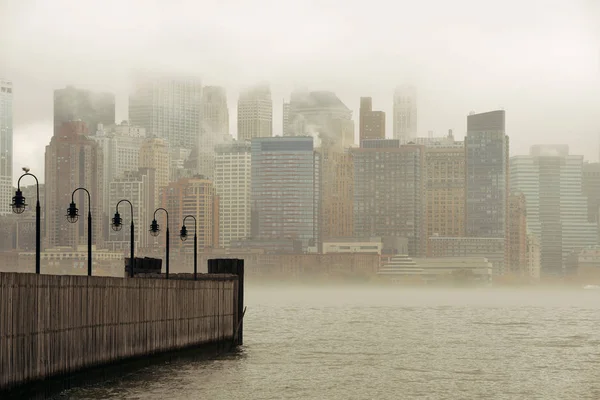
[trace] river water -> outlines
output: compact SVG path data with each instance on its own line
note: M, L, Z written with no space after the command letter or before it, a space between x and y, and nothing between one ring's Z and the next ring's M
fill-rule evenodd
M349 286L328 288L286 287L249 287L246 294L248 309L245 320L245 344L239 353L202 360L182 360L154 365L95 386L72 389L59 394L59 399L413 399L600 399L600 290L410 289Z

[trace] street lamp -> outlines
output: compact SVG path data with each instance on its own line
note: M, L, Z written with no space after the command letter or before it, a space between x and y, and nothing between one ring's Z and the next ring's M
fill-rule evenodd
M40 208L39 183L37 177L29 172L29 169L23 168L25 173L19 177L18 181L17 190L13 198L12 207L13 212L17 214L22 214L25 210L27 205L26 200L20 188L20 181L25 176L32 176L36 182L36 193L37 197L36 208L36 274L40 274L40 269L41 259L40 255L41 249L41 233L40 214L41 216Z
M157 208L154 213L153 221L150 226L150 234L155 237L159 235L160 229L158 224L156 220L156 213L161 210L166 213L166 221L167 225L166 232L166 279L169 279L169 250L170 246L169 225L169 218L168 211L163 208Z
M74 200L74 195L78 190L82 190L87 193L88 201L88 271L87 275L92 277L92 225L91 202L91 197L89 191L83 187L79 187L72 192L72 200L68 209L67 210L67 220L71 223L77 223L79 216L78 211L79 211Z
M187 240L188 233L187 235L187 229L185 225L185 220L188 218L192 218L194 221L194 280L197 280L197 221L195 217L191 215L188 215L184 217L182 227L180 231L180 238L183 242Z
M112 229L117 232L122 229L122 219L119 213L118 208L121 202L126 202L130 205L131 213L130 236L130 277L134 278L134 266L135 262L134 255L134 220L133 205L129 200L123 199L117 203L116 207L116 211L112 220Z

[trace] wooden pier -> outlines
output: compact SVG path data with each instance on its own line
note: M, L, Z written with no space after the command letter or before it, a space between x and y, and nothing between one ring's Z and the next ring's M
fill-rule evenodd
M243 305L243 260L211 261L223 266L218 273L199 275L197 281L186 279L155 279L139 278L129 279L105 277L41 275L21 273L0 273L0 392L17 386L51 377L65 375L87 368L148 355L216 343L241 344Z

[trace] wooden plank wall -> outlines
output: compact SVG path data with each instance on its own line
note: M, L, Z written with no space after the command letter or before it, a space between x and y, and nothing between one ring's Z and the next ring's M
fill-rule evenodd
M231 275L200 275L198 281L153 279L128 279L104 277L41 275L21 273L0 273L0 391L28 382L118 360L214 342L232 340L238 317L238 277Z

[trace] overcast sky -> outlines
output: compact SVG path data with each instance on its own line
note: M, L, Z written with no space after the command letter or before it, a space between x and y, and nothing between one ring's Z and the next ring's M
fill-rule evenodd
M263 80L271 83L274 102L274 133L281 134L281 104L295 86L334 91L353 110L357 123L359 96L373 96L374 107L387 112L387 136L391 136L392 93L396 84L413 83L419 90L419 132L425 136L430 129L440 136L451 127L459 138L465 133L467 113L503 108L507 111L507 132L511 139L511 154L526 154L530 145L538 143L569 143L572 153L583 154L592 161L598 160L600 127L600 0L505 0L501 2L481 0L360 0L301 0L224 0L218 1L157 0L0 0L0 77L14 82L15 175L23 163L43 177L44 148L52 134L52 90L70 84L85 88L113 91L117 96L117 120L127 119L127 98L132 70L139 67L197 75L205 85L222 85L227 87L232 134L236 134L236 103L240 88Z

